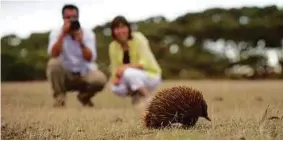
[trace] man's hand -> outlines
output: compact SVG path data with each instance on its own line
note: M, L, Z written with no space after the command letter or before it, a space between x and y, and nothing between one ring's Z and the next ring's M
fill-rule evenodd
M78 43L83 44L83 34L81 29L75 32L75 39Z
M69 33L70 26L70 22L69 21L65 21L62 27L61 32L58 38L57 37L57 41L54 44L51 51L51 55L54 57L58 57L60 54L61 53L64 40L65 36Z
M62 29L62 35L64 35L64 36L68 34L70 29L70 25L71 25L70 21L65 21L67 22L64 22Z
M80 28L78 31L75 31L74 36L75 42L76 40L79 44L80 49L81 48L84 59L88 61L91 61L92 55L92 53L90 49L84 44L83 37L83 32Z

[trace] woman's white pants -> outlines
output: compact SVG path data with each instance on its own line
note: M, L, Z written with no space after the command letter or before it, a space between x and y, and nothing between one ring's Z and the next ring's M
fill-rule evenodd
M150 92L156 89L157 87L161 82L161 76L155 77L151 77L144 71L140 69L132 68L127 68L124 72L120 82L118 85L114 85L112 84L111 88L114 93L120 96L127 96L128 93L132 91L135 91L142 87L145 87Z

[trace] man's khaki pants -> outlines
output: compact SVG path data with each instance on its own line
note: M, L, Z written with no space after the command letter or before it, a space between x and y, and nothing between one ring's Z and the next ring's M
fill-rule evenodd
M77 97L80 102L81 102L83 106L88 106L92 107L93 103L91 102L91 98L98 92L103 90L104 87L107 82L107 79L104 73L99 70L98 69L89 71L89 72L82 76L74 74L70 73L72 72L67 71L63 68L60 60L56 58L51 58L53 59L50 59L47 65L47 72L46 70L48 80L51 82L52 90L53 88L53 96L55 100L54 106L57 107L65 106L66 92L73 91L78 91L79 93Z

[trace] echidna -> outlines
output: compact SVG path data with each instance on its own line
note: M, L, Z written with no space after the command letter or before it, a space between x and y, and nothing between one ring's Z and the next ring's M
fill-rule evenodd
M211 121L208 115L207 110L207 106L206 102L203 97L201 92L192 88L184 86L175 86L177 87L168 88L161 90L157 94L152 100L148 106L146 110L145 114L143 118L145 126L149 128L163 128L174 123L181 123L185 127L190 127L195 125L199 117L203 117L210 121Z

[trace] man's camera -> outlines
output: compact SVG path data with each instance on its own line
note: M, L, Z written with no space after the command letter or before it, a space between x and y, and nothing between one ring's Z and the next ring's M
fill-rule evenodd
M71 20L70 29L70 31L75 31L79 29L80 29L80 24L78 20Z

